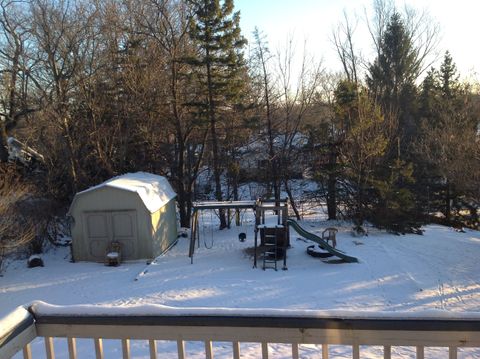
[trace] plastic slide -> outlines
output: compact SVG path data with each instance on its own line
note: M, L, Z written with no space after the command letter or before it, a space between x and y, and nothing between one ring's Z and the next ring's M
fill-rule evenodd
M329 245L326 241L314 234L307 231L303 228L294 220L288 218L287 225L291 226L297 233L303 237L316 243L320 246L319 247L335 256L339 257L344 261L349 263L353 263L358 262L358 259L354 257L346 255L345 253L336 249Z

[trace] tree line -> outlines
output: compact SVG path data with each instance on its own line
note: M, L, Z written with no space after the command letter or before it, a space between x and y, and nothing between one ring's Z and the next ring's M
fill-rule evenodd
M208 168L212 181L215 200L238 199L241 181L256 180L265 183L266 194L279 199L283 191L289 196L294 212L299 216L291 185L299 164L312 173L327 204L329 219L341 216L353 219L359 229L366 220L395 232L412 231L442 212L444 220L478 226L479 176L479 97L476 85L461 82L451 55L447 51L439 68L431 68L427 58L435 48L437 29L413 10L399 11L388 2L376 0L368 25L376 52L374 59L364 59L355 47L355 28L347 16L331 36L344 72L332 75L304 50L299 50L290 38L282 50L272 51L261 31L257 29L249 45L240 30L240 13L235 11L233 0L71 0L1 0L0 5L0 161L4 169L9 166L8 137L15 137L43 155L44 160L34 169L3 170L2 198L13 198L9 192L20 171L24 181L40 195L67 203L77 191L124 172L143 170L167 176L177 192L180 224L188 228L198 179ZM244 173L248 149L261 147L263 162L253 175ZM229 219L220 212L220 227L226 227ZM298 136L306 137L306 142L299 145Z

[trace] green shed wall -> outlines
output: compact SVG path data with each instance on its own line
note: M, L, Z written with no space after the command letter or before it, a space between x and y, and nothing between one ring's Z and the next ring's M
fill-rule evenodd
M152 214L152 250L155 257L165 252L177 239L177 229L176 206L175 199L172 199L163 207L156 212Z
M137 244L135 257L129 259L152 259L165 251L177 238L176 215L175 199L169 201L166 205L156 212L152 214L147 210L143 202L137 193L111 187L106 186L76 195L72 203L70 210L70 215L75 219L71 229L72 235L72 253L74 261L99 261L99 259L91 256L89 252L89 245L84 222L84 212L92 212L99 211L103 212L116 211L128 211L132 210L136 211L137 225L136 224L137 238Z

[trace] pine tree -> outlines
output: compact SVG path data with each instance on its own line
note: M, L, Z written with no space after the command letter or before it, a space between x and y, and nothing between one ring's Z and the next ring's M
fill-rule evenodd
M366 89L358 88L356 84L349 82L341 82L335 92L335 110L338 121L342 123L345 129L345 138L339 150L340 158L343 168L342 174L345 178L343 191L345 195L344 200L347 204L347 210L357 226L361 226L365 220L371 219L370 209L375 201L373 186L376 180L375 171L382 159L388 146L389 140L386 134L386 122L379 105L370 97Z
M451 100L458 92L460 88L459 81L459 77L456 73L456 67L450 54L449 51L446 51L443 63L441 64L439 76L440 76L442 96L444 99Z
M196 57L188 60L196 69L196 75L205 94L204 101L196 104L200 111L204 113L209 122L210 138L215 186L215 196L218 201L223 200L221 181L221 177L224 167L222 159L222 146L218 132L218 126L221 119L221 112L232 109L239 102L242 91L243 75L245 68L242 50L247 41L242 37L240 30L240 12L233 13L234 5L233 0L226 0L221 4L219 0L188 0L194 14L191 22L190 31L191 36L198 46L198 53ZM220 229L225 228L227 224L225 213L220 211Z
M367 78L367 83L370 90L380 103L384 113L397 118L398 122L398 128L397 135L400 148L390 148L392 157L395 157L400 149L402 158L408 156L411 141L415 136L417 129L414 119L416 90L414 84L420 72L420 64L417 60L417 50L400 14L395 12L391 17L382 38L380 40L379 55L370 66Z
M473 108L468 86L461 84L456 71L456 67L450 54L446 52L442 63L438 71L432 69L422 85L422 131L418 149L425 167L428 167L436 185L442 184L441 197L443 203L442 208L447 223L451 222L452 206L462 196L474 194L478 192L479 167L477 158L479 150L477 135L478 120Z
M386 155L377 170L375 184L378 196L378 202L375 206L374 221L380 226L401 232L414 230L416 225L413 219L416 215L414 206L415 198L410 188L414 181L411 171L414 159L412 143L418 135L419 129L417 118L417 93L415 82L421 71L421 64L419 50L415 45L412 32L406 26L403 18L398 12L394 12L391 16L386 27L379 40L378 55L374 62L370 65L367 77L367 83L372 93L380 103L385 118L389 120L391 130L389 147L386 151Z

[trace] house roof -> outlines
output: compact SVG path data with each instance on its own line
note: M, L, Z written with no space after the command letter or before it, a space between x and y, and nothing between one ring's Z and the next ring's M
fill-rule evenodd
M137 172L135 173L129 173L115 177L81 192L77 192L76 196L91 192L104 187L110 187L137 193L147 208L152 213L154 213L172 199L176 197L176 194L166 178L162 176L144 172Z

